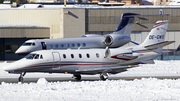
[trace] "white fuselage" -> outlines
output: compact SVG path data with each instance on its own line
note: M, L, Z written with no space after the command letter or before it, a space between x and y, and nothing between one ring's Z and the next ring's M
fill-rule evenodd
M5 70L11 72L9 73L34 72L40 72L59 73L70 73L74 74L78 73L76 71L78 70L95 67L98 68L107 67L128 65L133 64L133 65L141 63L141 59L147 60L152 59L155 57L159 56L159 54L155 52L151 51L146 51L139 53L138 54L138 50L134 50L137 52L135 54L132 50L120 48L115 48L113 49L80 49L56 50L44 50L32 52L31 54L35 55L31 58L26 57L22 59L11 64L4 68ZM107 50L110 52L108 57L104 54ZM86 74L96 74L99 72L89 72ZM38 54L38 59L37 57Z
M99 35L95 37L83 37L71 38L67 38L51 39L44 39L30 40L26 41L16 52L16 54L27 54L34 51L40 50L44 50L55 49L55 50L60 49L68 49L68 48L72 49L76 49L81 48L81 49L96 48L105 48L106 46L106 44L104 44L104 40L105 40L104 36ZM130 42L131 38L128 36L119 35L115 37L118 39L112 39L112 41L115 41L108 47L118 47L123 45L129 42Z

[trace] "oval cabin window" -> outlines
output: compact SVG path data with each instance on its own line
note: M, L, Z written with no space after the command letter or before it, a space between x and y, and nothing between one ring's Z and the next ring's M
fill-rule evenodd
M87 44L83 43L83 47L87 46L85 45Z
M71 54L71 58L74 58L74 56L75 55Z
M66 57L66 55L64 53L63 56L64 60Z
M87 58L90 58L90 55L88 54L86 54Z
M82 58L82 56L83 55L79 54L79 58Z
M96 52L96 57L99 58L99 54L97 53Z

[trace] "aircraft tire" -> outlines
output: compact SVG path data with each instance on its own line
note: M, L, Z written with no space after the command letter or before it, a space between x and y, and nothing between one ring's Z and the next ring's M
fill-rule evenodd
M101 74L100 77L100 79L104 81L108 79L108 77L106 76Z
M73 78L78 81L81 80L81 75L73 75Z
M23 77L21 76L18 78L19 82L23 82Z

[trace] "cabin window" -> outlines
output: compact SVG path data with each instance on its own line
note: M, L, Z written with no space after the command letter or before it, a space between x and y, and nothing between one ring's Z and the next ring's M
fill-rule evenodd
M77 43L77 46L80 47L80 43Z
M53 48L53 45L50 45L50 48Z
M69 44L66 44L66 47L69 47Z
M61 43L61 47L64 47L63 43L62 45Z
M96 57L99 58L99 54L97 53L96 52Z
M67 55L63 54L63 58L66 58L66 56Z
M39 54L38 54L33 58L35 59L39 59Z
M84 42L83 44L84 48L86 45Z
M90 55L88 54L86 54L87 58L90 58Z
M79 58L82 58L82 56L83 55L79 54Z
M58 45L56 43L55 47L58 48Z
M72 47L75 47L75 44L72 44Z
M71 58L74 58L74 56L75 55L71 54Z
M29 59L33 59L36 54L29 54L24 58Z
M35 46L35 43L33 41L32 46Z
M40 59L43 59L43 56L41 54Z

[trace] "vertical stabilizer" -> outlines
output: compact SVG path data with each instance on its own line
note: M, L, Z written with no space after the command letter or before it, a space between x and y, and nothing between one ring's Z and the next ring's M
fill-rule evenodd
M146 46L160 43L164 42L167 29L168 23L168 21L166 20L162 21L157 21L155 25L153 27L148 36L147 36L145 40L141 45L141 46L145 47Z
M130 36L132 29L132 28L134 21L134 16L131 15L138 15L140 14L132 13L125 13L121 15L121 20L118 25L114 33L118 34L127 35L125 36Z

